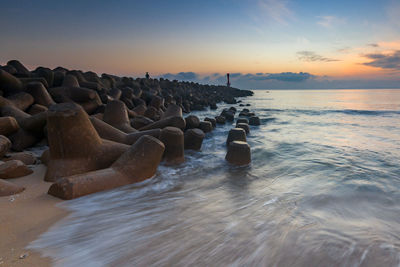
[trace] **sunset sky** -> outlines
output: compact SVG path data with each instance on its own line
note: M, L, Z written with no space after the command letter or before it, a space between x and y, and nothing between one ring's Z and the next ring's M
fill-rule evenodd
M4 64L11 59L18 59L31 69L40 65L51 67L62 66L73 69L92 70L100 74L105 72L119 75L142 76L147 70L154 78L159 76L210 83L223 83L227 72L232 73L233 86L244 88L391 88L400 87L400 1L342 0L331 1L259 0L145 1L120 0L112 1L40 1L1 0L1 21L0 64Z

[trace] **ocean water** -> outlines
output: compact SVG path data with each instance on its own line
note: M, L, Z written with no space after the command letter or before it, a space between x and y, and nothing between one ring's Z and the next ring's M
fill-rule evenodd
M252 153L252 165L240 168L228 165L224 159L226 151L225 143L228 131L233 125L218 126L215 131L207 135L201 152L186 152L186 163L176 167L160 166L157 175L148 181L62 203L62 207L71 210L71 214L46 232L29 246L54 259L56 266L400 266L400 90L310 90L294 91L275 90L271 91L255 91L255 96L241 99L262 119L262 126L252 127L248 139ZM217 115L221 109L232 105L221 105L217 111L195 112L201 118Z

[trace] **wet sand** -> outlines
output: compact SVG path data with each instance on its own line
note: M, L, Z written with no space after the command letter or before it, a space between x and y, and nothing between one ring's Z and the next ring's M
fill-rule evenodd
M47 194L48 189L52 183L42 181L46 168L43 164L33 166L34 173L25 177L7 180L17 184L22 185L26 188L22 193L12 196L0 197L0 238L0 266L51 266L51 259L47 258L41 257L40 253L26 249L27 245L45 231L56 222L68 214L66 210L56 207L57 203L62 201Z

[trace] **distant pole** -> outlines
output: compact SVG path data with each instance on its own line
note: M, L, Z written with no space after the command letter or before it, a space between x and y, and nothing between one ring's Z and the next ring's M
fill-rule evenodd
M231 83L230 85L230 75L231 74L227 73L227 87L230 87Z

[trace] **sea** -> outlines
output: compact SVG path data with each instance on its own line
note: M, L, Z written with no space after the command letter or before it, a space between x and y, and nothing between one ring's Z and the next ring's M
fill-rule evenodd
M252 163L244 167L231 166L225 161L227 132L235 126L234 122L219 126L212 132L207 134L200 152L185 151L186 162L178 166L168 166L161 164L155 177L144 182L63 202L59 205L71 213L28 246L53 259L56 266L290 266L400 266L400 90L255 90L254 96L238 99L261 119L261 126L252 126L246 140L251 147ZM209 110L192 113L202 118L218 115L223 108L236 107L239 112L243 108L238 105L220 104L218 110Z

